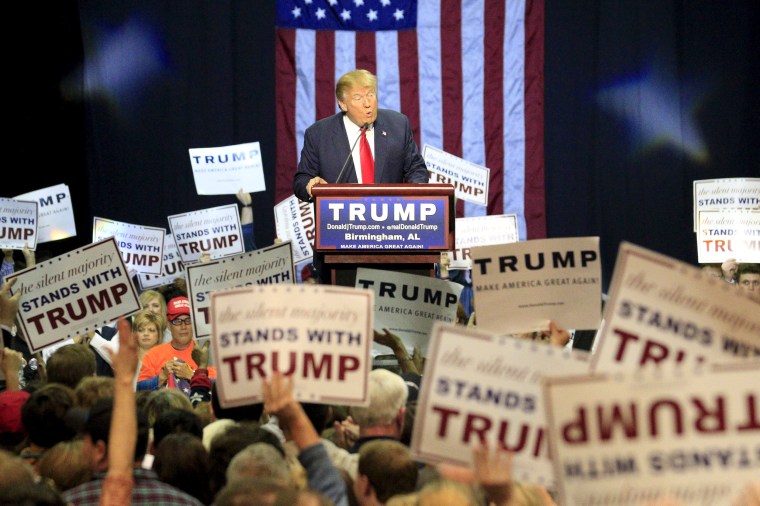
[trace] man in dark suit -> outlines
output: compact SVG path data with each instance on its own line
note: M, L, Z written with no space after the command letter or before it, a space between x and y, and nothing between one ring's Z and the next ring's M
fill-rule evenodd
M311 200L311 189L314 184L336 183L344 163L351 152L351 157L341 177L340 183L428 183L428 176L425 163L412 136L412 131L408 118L401 113L385 109L378 109L377 92L377 77L368 71L359 69L348 72L339 79L336 86L336 96L341 112L316 122L306 130L299 165L293 181L293 191L298 198L305 201ZM362 174L361 136L364 125L368 126L365 133L374 164L374 176L368 182Z

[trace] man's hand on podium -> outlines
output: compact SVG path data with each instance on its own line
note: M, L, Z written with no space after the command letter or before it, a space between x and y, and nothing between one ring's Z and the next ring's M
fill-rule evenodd
M316 184L327 184L328 182L322 178L318 176L313 178L307 183L306 189L310 197L313 197L312 192L312 187Z

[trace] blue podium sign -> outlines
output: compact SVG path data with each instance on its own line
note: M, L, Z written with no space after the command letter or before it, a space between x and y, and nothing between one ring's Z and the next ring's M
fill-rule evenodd
M316 250L366 251L399 250L407 251L432 250L444 251L450 247L448 242L449 197L442 195L414 196L324 196L317 199L316 212L316 222L318 226Z

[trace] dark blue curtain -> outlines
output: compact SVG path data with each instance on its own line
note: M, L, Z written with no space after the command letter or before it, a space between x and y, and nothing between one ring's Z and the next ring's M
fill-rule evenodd
M260 141L268 189L273 190L275 161L274 2L232 1L61 0L44 5L14 5L8 18L30 28L6 37L11 132L6 144L16 156L3 171L3 197L62 183L71 186L79 234L76 238L40 245L56 255L91 242L92 216L167 228L166 215L235 202L235 196L196 196L187 149ZM760 111L758 105L760 4L754 0L717 1L624 1L574 0L546 2L545 81L545 143L548 234L552 237L595 235L601 236L605 288L609 281L620 241L626 240L691 263L696 263L696 242L692 229L692 180L760 175ZM275 239L272 191L253 194L257 245L269 245ZM11 182L11 172L21 177Z

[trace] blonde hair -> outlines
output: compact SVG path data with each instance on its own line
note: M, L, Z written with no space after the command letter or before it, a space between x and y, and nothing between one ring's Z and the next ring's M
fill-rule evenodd
M133 318L133 331L137 331L142 326L146 324L151 324L155 325L158 333L158 339L156 344L160 344L167 326L167 321L165 313L160 314L154 313L150 310L144 309L136 314Z
M145 308L149 302L154 299L158 300L161 307L161 314L166 315L167 309L167 304L163 294L155 290L147 290L142 292L139 296L140 303L143 308Z
M377 91L377 77L367 70L361 69L356 69L346 73L342 76L341 76L336 84L336 98L342 102L346 102L345 95L348 90L356 86L370 87L375 94Z

